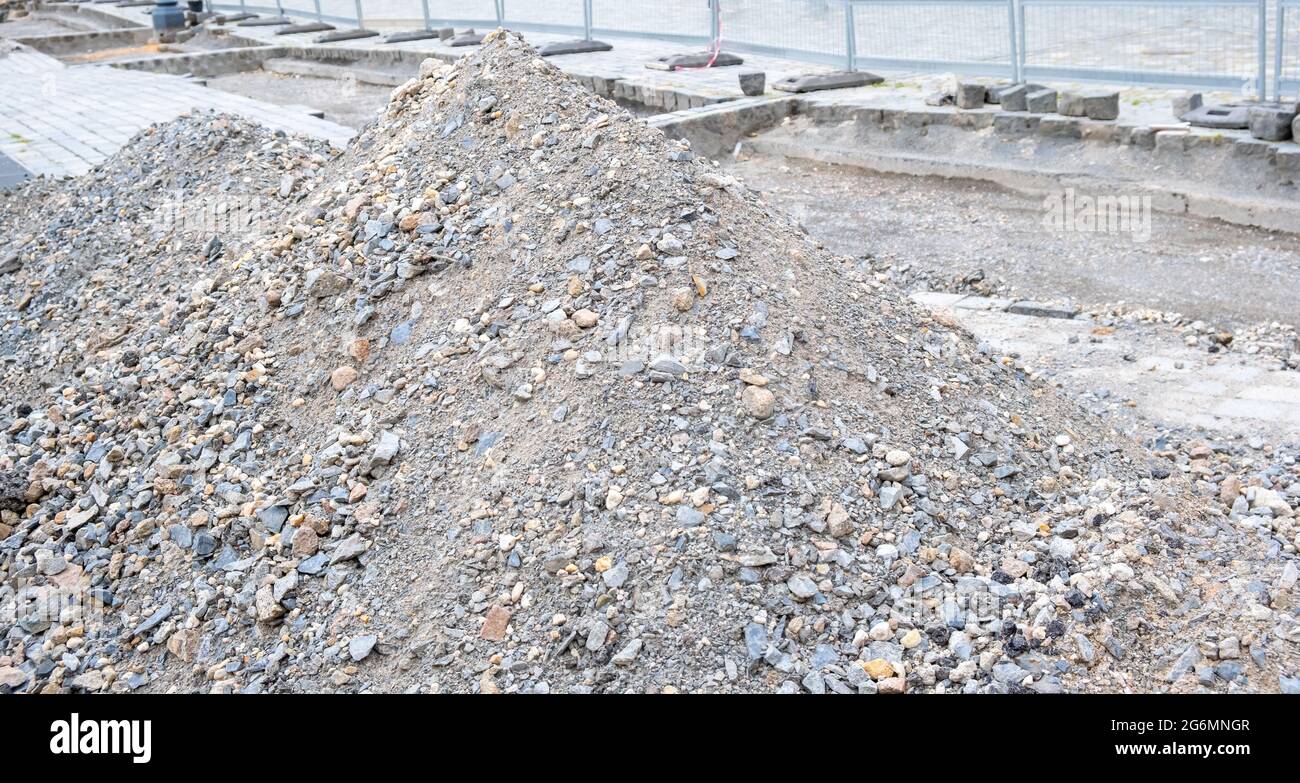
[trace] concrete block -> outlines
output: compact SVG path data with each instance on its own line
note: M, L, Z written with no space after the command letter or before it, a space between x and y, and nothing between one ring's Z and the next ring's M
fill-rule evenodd
M1027 93L1026 98L1026 108L1030 113L1041 114L1055 113L1057 110L1057 91L1049 89L1045 89Z
M1159 152L1173 152L1181 154L1185 151L1188 138L1190 135L1187 131L1169 130L1164 131L1160 131L1155 134L1155 149Z
M1031 115L1021 116L1007 114L1001 114L995 117L994 128L999 132L1015 134L1026 134L1035 131L1043 118Z
M1153 149L1155 144L1155 132L1150 128L1143 127L1134 129L1130 136L1130 142L1133 146L1144 149Z
M1062 115L1107 121L1117 119L1119 112L1119 92L1097 90L1062 91L1058 96L1058 110Z
M1251 135L1255 138L1267 141L1283 141L1292 137L1292 125L1297 116L1296 105L1292 104L1286 105L1268 104L1251 107L1248 111L1248 125Z
M1019 85L1013 84L1009 82L1002 82L992 85L986 85L984 102L988 104L1000 105L1002 102L1002 95L1008 90L1013 89Z
M1262 141L1252 138L1248 139L1234 139L1232 151L1235 156L1252 158L1267 157L1269 151L1272 145Z
M1300 177L1300 150L1283 150L1279 149L1274 160L1279 173L1292 178Z
M963 109L977 109L984 107L987 88L983 83L960 82L956 85L955 94L956 107Z
M927 96L923 101L929 106L951 106L955 104L955 97L954 93L947 91L940 91Z
M1000 91L1000 102L1004 111L1013 112L1020 112L1027 111L1027 102L1028 88L1024 85L1019 85Z
M744 95L752 97L762 95L765 90L765 81L766 77L765 72L757 71L758 72L743 73L739 75L738 79L741 90Z
M1022 299L1006 307L1006 312L1014 314L1037 317L1071 319L1078 315L1080 311L1077 306L1063 306L1044 304Z
M1080 124L1077 120L1066 117L1057 117L1045 116L1040 119L1038 128L1040 134L1049 137L1078 139L1082 136Z
M1187 92L1174 96L1171 100L1171 105L1173 117L1181 119L1183 115L1200 108L1203 104L1203 97L1201 93L1197 92Z

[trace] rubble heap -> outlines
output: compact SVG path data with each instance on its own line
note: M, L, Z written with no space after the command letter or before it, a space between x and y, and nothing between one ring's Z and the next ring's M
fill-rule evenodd
M1195 504L1178 472L1011 366L988 357L954 325L921 312L891 285L858 274L735 180L558 72L513 34L491 33L480 51L449 67L430 60L293 208L239 251L170 284L170 309L119 312L134 325L111 350L87 351L56 387L1 407L0 470L7 476L0 563L4 591L28 601L61 587L89 593L86 607L11 625L0 656L0 688L101 690L794 691L862 693L1164 689L1278 690L1295 674L1294 511L1259 487L1242 491L1252 525L1233 527L1217 508Z

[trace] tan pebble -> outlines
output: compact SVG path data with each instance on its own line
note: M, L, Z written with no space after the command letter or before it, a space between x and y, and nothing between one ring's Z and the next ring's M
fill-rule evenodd
M357 379L357 371L349 366L340 366L331 373L330 380L332 387L337 391L342 391Z

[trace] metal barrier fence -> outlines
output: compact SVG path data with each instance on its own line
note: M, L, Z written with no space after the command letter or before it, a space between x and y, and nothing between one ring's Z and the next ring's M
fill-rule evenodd
M1245 84L1256 94L1263 95L1266 4L1260 0L1019 0L1022 68L1025 78L1094 80L1138 84L1180 85L1240 90Z
M362 28L367 21L392 29L441 26L488 28L500 25L519 30L579 37L632 37L704 46L720 38L726 50L836 66L910 72L952 72L1027 80L1067 80L1236 90L1258 96L1294 95L1300 88L1300 0L277 0L284 14ZM276 9L228 2L213 8L277 13Z

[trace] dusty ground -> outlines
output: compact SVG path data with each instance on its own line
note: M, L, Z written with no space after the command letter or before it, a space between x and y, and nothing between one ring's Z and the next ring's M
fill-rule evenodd
M302 104L323 111L326 119L355 128L363 127L375 118L376 114L387 102L391 88L341 80L276 74L263 71L253 71L213 77L207 80L208 87L278 104Z
M84 28L64 24L54 18L30 16L15 18L11 16L9 21L0 24L0 37L11 39L32 36L65 34L79 31Z
M982 269L988 279L1001 278L1023 297L1041 299L1068 297L1085 307L1123 301L1233 326L1266 321L1294 322L1298 314L1295 291L1300 280L1300 240L1293 236L1158 213L1151 215L1149 240L1140 242L1131 234L1059 232L1043 227L1044 203L985 183L878 174L845 166L754 156L734 164L731 170L800 220L811 233L838 253L892 260L949 280Z

